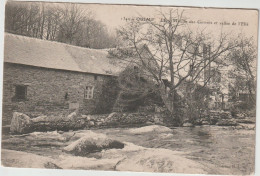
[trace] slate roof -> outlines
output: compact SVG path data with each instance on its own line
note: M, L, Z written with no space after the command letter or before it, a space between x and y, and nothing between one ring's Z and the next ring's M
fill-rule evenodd
M108 57L108 50L101 50L79 47L57 42L44 40L22 36L6 33L5 32L4 49L4 62L20 64L34 66L39 67L56 69L73 71L106 75L117 75L121 72L123 68L117 65L117 60Z

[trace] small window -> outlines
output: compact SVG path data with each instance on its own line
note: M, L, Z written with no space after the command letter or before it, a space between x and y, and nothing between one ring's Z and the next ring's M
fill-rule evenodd
M86 86L84 98L87 99L93 99L94 87L95 86Z
M27 86L23 85L16 85L15 90L15 98L18 100L26 100L27 96Z
M98 76L96 75L94 75L94 80L97 80L98 78Z

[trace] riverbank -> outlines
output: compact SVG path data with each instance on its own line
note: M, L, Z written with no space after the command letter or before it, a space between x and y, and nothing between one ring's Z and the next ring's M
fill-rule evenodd
M10 126L3 127L3 133L8 133L9 131L14 134L21 134L33 132L38 131L53 131L57 130L66 131L72 130L91 129L104 128L127 127L137 127L151 125L161 125L170 127L179 126L188 127L206 125L233 126L239 128L244 128L244 124L255 124L255 117L233 117L230 112L222 111L210 111L209 114L203 116L195 120L188 119L184 119L181 124L176 124L176 121L168 116L164 113L117 113L94 115L86 115L80 114L76 111L66 116L61 115L59 116L52 116L54 115L46 116L44 115L33 118L25 114L14 111Z

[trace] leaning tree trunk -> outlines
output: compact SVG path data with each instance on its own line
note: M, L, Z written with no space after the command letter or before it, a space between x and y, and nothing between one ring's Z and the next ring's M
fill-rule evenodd
M161 81L159 85L159 89L160 95L165 106L169 112L170 114L170 116L176 125L179 126L182 124L182 118L178 112L178 108L176 108L176 103L174 97L174 92L172 96L171 94L171 91L167 91L166 87L162 81Z
M161 80L159 87L160 95L164 104L169 112L172 114L174 113L174 105L173 101L170 97L169 92L167 92L166 88L163 82Z

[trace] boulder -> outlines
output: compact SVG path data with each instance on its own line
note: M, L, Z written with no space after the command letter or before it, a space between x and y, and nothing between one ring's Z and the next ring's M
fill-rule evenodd
M161 123L161 119L157 117L156 117L152 120L154 120L154 123L159 124Z
M213 118L228 119L232 118L232 116L230 112L228 111L210 111L209 114L210 117Z
M71 121L75 120L77 117L77 113L75 112L73 112L67 116L67 119Z
M236 126L235 129L242 129L251 130L255 130L255 124L240 124Z
M88 115L87 116L87 120L89 121L93 119L92 116Z
M93 157L86 157L74 156L60 155L59 162L56 162L58 166L59 166L65 169L84 169L101 170L124 171L132 171L161 172L184 173L202 174L206 174L206 167L201 164L200 163L186 158L183 152L179 152L170 150L169 149L147 148L129 143L126 142L124 149L115 149L105 150L101 152L101 158Z
M100 121L96 123L97 126L101 126L103 123Z
M243 113L238 113L240 114L236 114L236 118L239 119L243 119L247 116Z
M107 118L108 119L109 119L116 115L118 113L114 112L112 113L110 113Z
M216 125L221 126L237 126L238 125L236 121L233 119L223 119L219 120L216 124Z
M152 132L161 133L167 132L171 132L173 131L169 128L164 126L156 125L152 125L143 127L131 129L128 130L129 133L137 134L148 133Z
M103 138L106 136L103 134L99 133L95 133L90 130L79 130L76 132L71 132L70 134L71 138L70 136L70 142L74 142L86 136L88 136L94 138Z
M194 125L202 125L202 120L201 119L197 119L196 121L195 119Z
M255 123L254 119L238 119L237 122L240 123L251 124L255 124Z
M201 163L186 158L180 153L166 149L155 149L145 148L137 151L136 152L129 155L123 159L115 166L115 170L119 171L123 171L146 172L160 172L174 173L197 174L206 174L206 168Z
M120 141L114 140L109 138L104 135L100 135L92 132L92 133L83 137L72 143L66 147L65 147L63 151L70 153L76 156L86 156L91 153L99 152L103 150L110 149L120 149L124 148L124 143L118 142Z
M47 116L43 115L35 118L32 118L32 122L36 123L41 122L45 122L49 120L49 118Z
M84 127L86 123L84 119L80 119L82 120L79 120L79 123L82 128L83 125Z
M154 123L150 121L149 121L145 123L147 124L145 125L153 125Z
M60 155L58 159L57 164L64 169L69 169L92 170L108 170L113 171L115 166L120 160L122 158L116 159L106 159L91 157L72 156L68 156Z
M29 131L30 127L30 125L32 122L29 116L26 115L22 113L16 112L14 112L13 115L13 117L11 121L10 132L15 133L25 133Z
M1 157L2 165L6 167L28 168L43 168L56 169L60 169L60 167L56 165L54 160L50 158L38 155L25 152L17 151L12 150L2 149L2 153Z
M88 123L90 127L94 126L95 125L94 121L89 121Z
M83 114L83 115L80 116L85 119L86 118L89 116Z
M220 113L220 117L223 119L231 119L232 117L231 113L227 111L221 111Z
M193 127L194 125L188 122L187 122L183 124L183 127Z
M211 117L210 119L210 123L211 125L215 125L218 121L219 119L215 117Z
M204 120L203 122L202 120L202 125L210 125L210 123L208 121Z
M51 115L51 116L42 115L35 118L30 119L32 120L32 122L36 123L43 122L47 123L50 122L48 123L63 121L68 121L66 117L59 116L55 116Z

